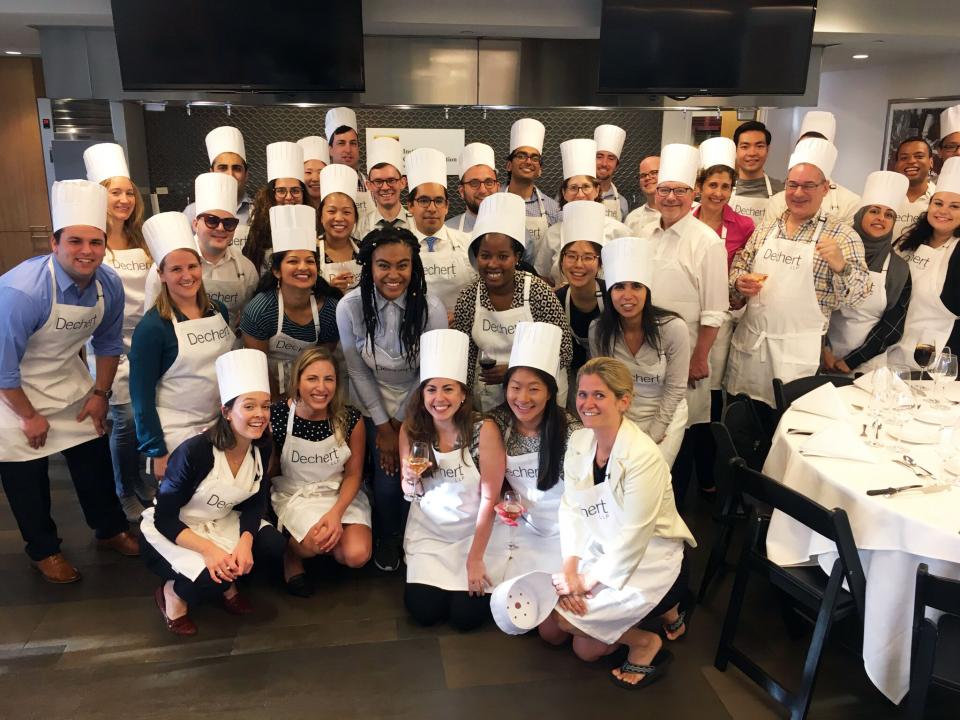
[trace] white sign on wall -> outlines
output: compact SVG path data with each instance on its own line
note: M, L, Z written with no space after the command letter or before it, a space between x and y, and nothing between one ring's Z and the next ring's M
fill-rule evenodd
M369 128L365 130L367 147L375 139L379 137L390 137L399 141L405 158L410 151L422 147L428 147L436 149L444 153L447 164L447 174L459 177L459 156L465 144L465 129L430 129L408 128Z

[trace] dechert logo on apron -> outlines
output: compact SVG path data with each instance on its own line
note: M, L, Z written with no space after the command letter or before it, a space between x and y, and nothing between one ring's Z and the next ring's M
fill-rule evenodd
M133 261L125 262L121 262L115 259L111 263L112 267L117 270L134 271L146 272L149 268L149 263Z
M84 320L69 321L62 317L57 318L55 329L58 330L85 330L93 327L97 320L98 316L96 313L89 318Z
M507 474L515 478L528 478L536 480L539 476L539 468L518 467L510 469L509 466L506 470Z
M929 256L925 257L921 257L917 255L911 255L910 262L920 267L926 268L930 260Z
M648 384L660 384L661 380L659 374L654 375L650 375L634 374L635 383Z
M210 297L219 301L226 305L232 304L237 302L239 297L239 293L227 294L219 293L215 292L210 294Z
M235 503L219 499L221 498L216 494L211 494L206 503L209 506L215 507L219 509L228 509L234 506Z
M226 339L231 331L229 327L226 326L220 330L210 330L203 333L186 332L187 338L190 345L196 345Z
M766 248L761 259L768 260L793 267L791 268L796 269L801 265L801 254L792 255L770 248Z
M742 205L736 202L734 206L734 211L740 214L757 218L761 217L765 214L765 210L748 205Z
M441 478L448 479L459 480L463 478L464 474L462 465L458 465L456 468L447 468L439 467L434 470L434 474Z
M493 321L487 318L482 318L482 330L485 332L492 332L500 334L514 335L517 324L508 325Z
M445 275L456 275L455 264L451 263L449 266L429 265L424 265L424 272L426 276Z
M334 463L338 462L338 449L334 449L327 453L323 454L318 454L308 455L299 453L295 448L291 453L291 461L296 463L315 464L321 464Z
M285 349L292 350L298 352L301 350L300 346L295 344L289 343L282 339L278 339L275 344L275 348L280 350Z
M605 500L602 499L593 504L581 507L580 509L584 517L591 517L598 516L602 518L608 518L609 513L605 505Z

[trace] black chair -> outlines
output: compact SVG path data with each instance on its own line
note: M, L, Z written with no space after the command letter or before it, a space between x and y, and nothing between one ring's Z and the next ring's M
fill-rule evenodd
M780 567L766 557L766 535L770 520L761 517L753 507L750 511L747 538L743 546L715 660L715 667L723 672L731 662L789 710L791 720L803 719L808 712L824 645L833 623L849 617L856 618L862 638L865 578L846 514L842 509L829 510L783 485L746 466L742 459L733 462L733 477L743 495L755 498L786 514L807 527L836 543L839 555L828 578L818 567ZM800 687L793 693L769 675L734 644L750 572L761 575L815 621L812 638L806 655ZM843 589L844 580L850 588L849 592Z
M784 411L798 398L828 383L832 383L835 387L843 387L853 383L853 378L839 375L822 374L801 378L785 383L778 378L773 379L773 388L778 422Z
M960 693L960 581L942 578L929 573L927 564L920 564L917 571L913 625L913 640L911 660L910 689L907 701L907 717L911 720L919 720L923 717L929 686L933 683ZM927 606L945 613L937 623L924 617Z

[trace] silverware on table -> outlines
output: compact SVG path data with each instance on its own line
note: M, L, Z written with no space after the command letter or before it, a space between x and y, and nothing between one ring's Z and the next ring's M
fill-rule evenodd
M888 497L903 491L925 487L921 483L897 487L891 487L879 489L875 489L867 490L866 493L869 496L883 495Z
M933 478L933 473L916 463L916 462L911 456L904 454L903 457L904 461L910 466L921 470L929 476Z
M809 436L814 434L814 431L799 429L789 428L786 432L793 435L804 435Z

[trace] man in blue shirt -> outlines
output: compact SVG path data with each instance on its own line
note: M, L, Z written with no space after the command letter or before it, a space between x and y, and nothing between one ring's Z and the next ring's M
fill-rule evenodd
M128 531L127 522L113 488L111 461L105 421L112 384L121 352L124 294L120 279L112 269L102 265L106 247L106 189L93 182L77 180L54 183L51 195L53 230L50 255L29 259L0 277L0 304L6 312L0 317L0 429L6 441L0 446L0 479L33 564L49 582L66 583L79 580L79 572L60 554L60 541L50 510L49 456L60 451L65 457L87 524L95 530L99 545L131 557L139 554L138 542ZM89 339L96 357L96 384L79 353Z

